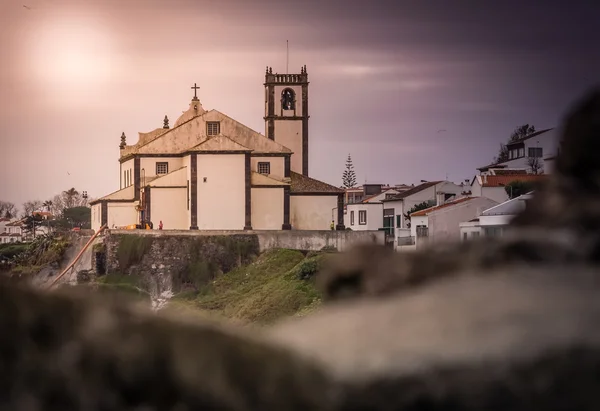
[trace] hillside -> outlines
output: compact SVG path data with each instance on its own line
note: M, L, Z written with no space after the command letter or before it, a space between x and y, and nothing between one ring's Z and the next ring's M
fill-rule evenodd
M268 251L262 254L251 264L237 268L230 272L219 276L196 292L185 292L173 297L165 309L169 312L194 312L199 315L226 319L244 323L269 324L283 317L304 314L319 306L320 296L314 285L314 277L325 254L310 254L306 257L299 251L281 249Z
M314 285L314 278L323 259L328 255L324 252L305 254L299 251L284 249L275 249L245 259L245 265L238 256L233 259L240 260L229 272L198 276L199 266L210 265L211 260L196 262L187 269L185 276L197 280L178 288L186 290L175 295L170 294L157 304L161 296L156 295L145 271L127 274L115 273L98 276L90 271L91 254L81 259L87 263L73 271L60 282L60 286L76 287L87 292L101 293L116 297L139 301L144 305L148 304L176 315L187 314L248 324L269 324L283 317L306 314L320 305L320 296ZM7 247L3 247L3 255L18 263L12 267L12 274L37 286L46 286L54 279L61 268L71 261L88 238L71 238L67 240L59 235L38 240L32 244ZM211 248L212 255L216 253L215 248Z

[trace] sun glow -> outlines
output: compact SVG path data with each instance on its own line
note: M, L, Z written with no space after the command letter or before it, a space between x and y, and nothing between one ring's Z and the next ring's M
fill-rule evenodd
M107 82L113 73L113 51L109 34L101 25L81 18L72 17L67 19L44 21L32 30L29 44L31 73L36 80L54 89L59 88L64 92L95 88Z

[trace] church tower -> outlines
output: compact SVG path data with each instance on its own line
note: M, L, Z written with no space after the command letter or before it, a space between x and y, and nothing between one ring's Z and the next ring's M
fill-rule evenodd
M266 136L290 149L293 153L290 166L291 171L308 176L308 79L306 66L302 66L299 74L281 74L273 73L271 67L267 67L265 78L265 132Z

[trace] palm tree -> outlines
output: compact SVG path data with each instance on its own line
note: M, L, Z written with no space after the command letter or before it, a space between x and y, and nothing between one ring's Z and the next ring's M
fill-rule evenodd
M70 188L69 190L63 191L63 195L67 196L66 197L66 208L70 208L73 207L74 203L74 198L79 195L79 192L74 188Z
M51 200L47 200L41 205L46 208L48 212L51 212L51 208L53 204L53 202Z
M50 218L51 208L53 204L54 203L50 200L46 200L42 205L44 207L45 207L49 214L46 218L47 220L48 233L50 233Z

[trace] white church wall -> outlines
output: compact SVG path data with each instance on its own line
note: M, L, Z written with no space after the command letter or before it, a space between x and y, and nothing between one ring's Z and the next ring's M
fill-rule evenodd
M134 171L133 173L134 166L134 162L133 158L122 163L121 164L120 168L121 172L120 179L120 190L134 184Z
M160 187L169 186L186 186L187 182L187 171L184 167L179 169L161 177L155 180L150 183L151 186L156 186Z
M92 229L96 232L100 229L101 225L101 203L99 203L91 206L91 229Z
M251 195L252 221L252 226L254 230L281 230L284 216L283 210L284 192L283 188L251 188Z
M197 168L198 187L197 192L197 201L198 229L203 230L211 229L216 230L243 230L245 223L245 154L240 154L209 154L205 155L198 155Z
M191 183L190 185L191 179L191 156L187 156L183 157L182 161L184 168L185 166L186 180L186 209L191 207ZM188 211L187 216L187 228L191 227L191 211Z
M270 163L270 175L280 178L280 179L284 177L284 172L285 162L284 157L251 157L251 168L253 172L258 172L258 162L266 162Z
M189 216L190 212L187 207L187 195L186 188L155 188L150 188L151 208L151 218L154 228L158 230L159 222L162 221L165 230L177 230L189 229Z
M113 203L109 202L107 205L108 215L108 228L118 227L125 226L138 223L138 213L135 209L135 206L133 202L129 203L125 203L121 202L117 203Z
M332 217L332 210L337 208L337 195L328 196L320 195L316 196L302 195L290 195L290 222L294 230L329 230Z
M302 173L302 121L278 120L274 120L274 129L275 141L290 149L294 153L291 157L291 170L297 173Z
M174 171L182 167L183 159L180 157L141 157L140 160L140 170L141 186L145 185L144 184L144 176L147 178L156 176L156 163L168 163L168 172Z

